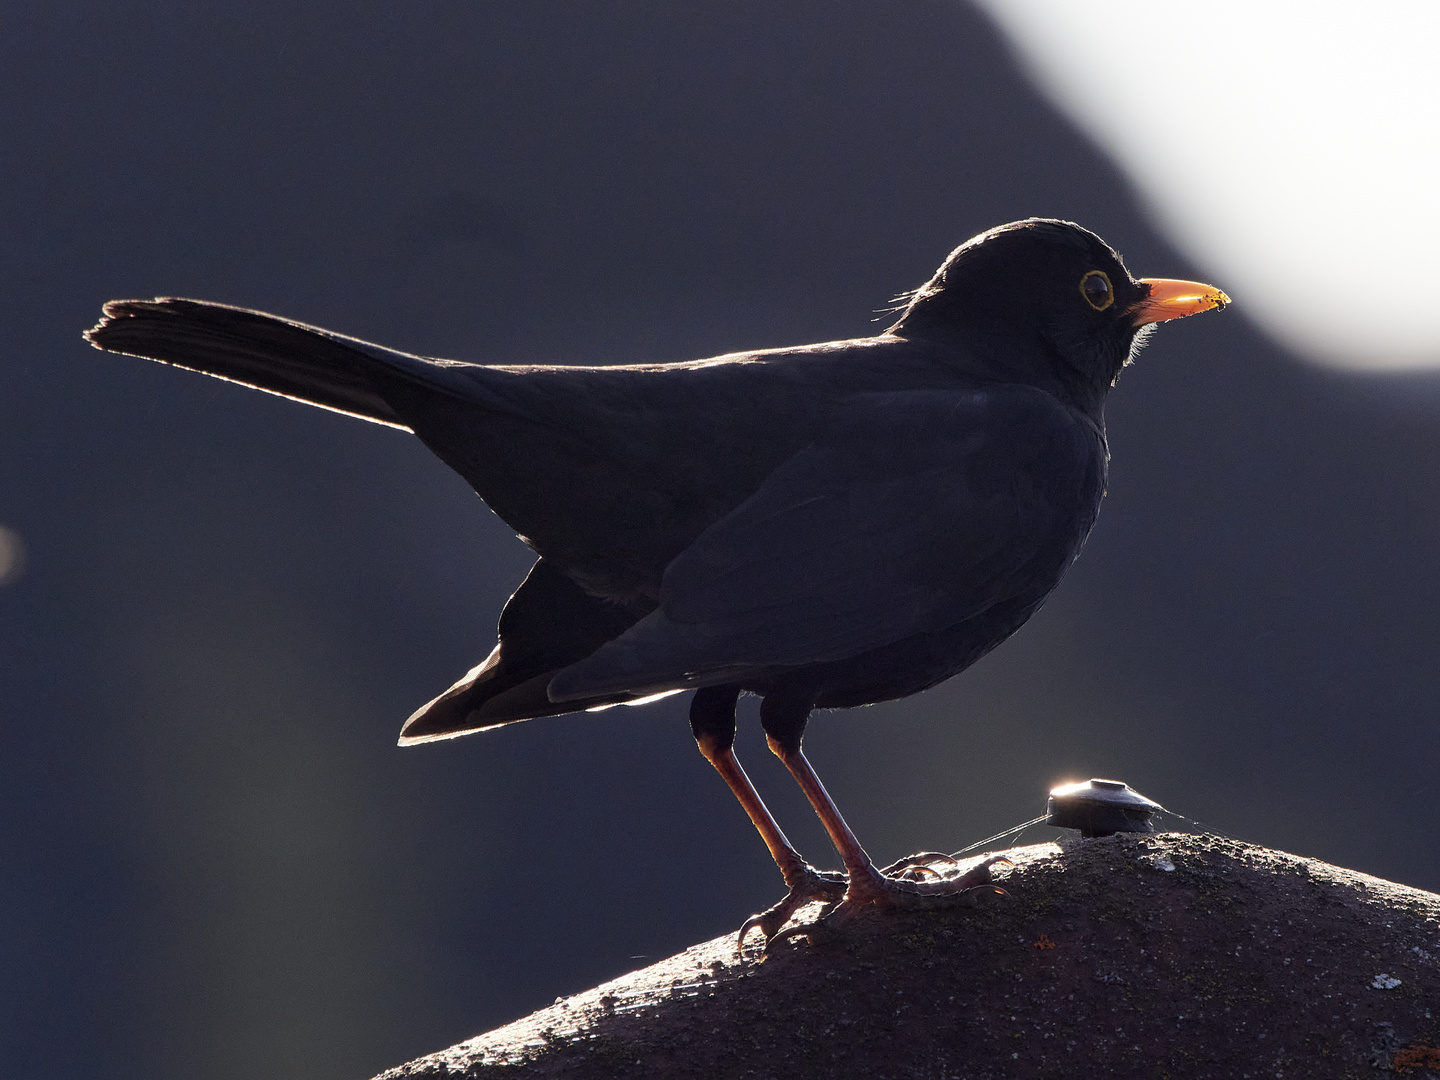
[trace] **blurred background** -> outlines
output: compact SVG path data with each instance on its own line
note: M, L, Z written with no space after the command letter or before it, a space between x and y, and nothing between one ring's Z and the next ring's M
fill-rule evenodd
M415 352L491 362L653 362L868 334L891 297L924 281L951 248L984 227L1035 214L1079 220L1122 250L1134 274L1212 280L1237 300L1231 311L1164 326L1110 399L1111 492L1085 553L1048 606L1004 648L944 687L900 703L815 718L806 747L872 856L960 846L1041 812L1050 785L1094 775L1117 777L1213 830L1437 890L1440 853L1430 836L1440 684L1440 394L1435 211L1405 201L1437 114L1433 81L1406 96L1408 136L1375 134L1355 56L1369 48L1400 79L1423 28L1400 21L1338 27L1340 50L1316 55L1237 7L1181 34L1127 6L992 5L999 18L957 0L514 4L19 2L0 21L0 724L0 1076L360 1079L737 926L783 893L779 876L733 798L693 748L681 698L399 751L399 723L489 651L497 612L531 560L504 525L412 437L82 344L106 298L180 294L257 307ZM763 749L752 701L742 709L741 755L793 839L819 863L834 859L793 785Z

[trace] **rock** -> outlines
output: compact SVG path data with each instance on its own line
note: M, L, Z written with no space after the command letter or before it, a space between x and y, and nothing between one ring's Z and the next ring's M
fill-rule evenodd
M1440 896L1311 860L1210 835L1125 836L1014 848L995 875L1009 895L977 892L952 911L865 915L835 933L799 938L763 958L755 935L742 956L728 934L451 1048L385 1073L381 1080L501 1075L523 1077L865 1077L869 1078L1114 1077L1344 1077L1379 1069L1424 1078L1440 1066Z

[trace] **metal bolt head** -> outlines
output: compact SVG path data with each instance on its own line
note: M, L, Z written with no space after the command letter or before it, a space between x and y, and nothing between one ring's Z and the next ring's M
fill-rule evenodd
M1152 833L1156 831L1150 818L1163 807L1132 789L1124 782L1097 778L1084 782L1064 785L1051 790L1047 804L1046 824L1062 828L1078 829L1084 837L1108 836L1118 832Z

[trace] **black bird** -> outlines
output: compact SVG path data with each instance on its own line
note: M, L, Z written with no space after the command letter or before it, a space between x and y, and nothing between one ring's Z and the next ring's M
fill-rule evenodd
M842 913L877 904L930 904L988 880L988 867L923 881L905 864L878 871L842 819L800 747L811 710L864 705L914 694L959 673L1011 635L1038 609L1081 549L1105 492L1108 455L1102 403L1150 324L1226 305L1229 298L1208 284L1132 277L1107 243L1074 223L1033 218L998 227L966 241L906 303L894 326L874 337L666 364L600 367L481 365L413 356L259 312L189 299L112 301L87 339L100 348L154 359L412 432L462 476L540 557L500 614L497 646L483 662L405 722L401 745L443 739L523 720L694 690L689 716L700 749L734 791L779 865L791 893L779 905L747 922L771 937L805 899L843 900ZM757 693L769 745L797 779L841 855L846 876L815 871L787 841L733 754L736 700Z

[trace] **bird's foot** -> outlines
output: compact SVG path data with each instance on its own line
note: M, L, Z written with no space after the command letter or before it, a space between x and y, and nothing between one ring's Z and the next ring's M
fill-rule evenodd
M743 949L745 938L752 929L760 929L765 939L767 948L778 932L797 910L810 902L819 901L826 905L820 916L824 917L841 903L847 891L847 876L841 872L817 870L807 864L798 872L791 875L789 892L781 901L765 911L751 916L742 926L738 934L737 947Z
M940 853L927 852L905 858L880 871L871 866L850 875L844 903L835 912L838 916L844 908L846 916L869 907L921 910L951 907L960 898L977 889L1003 894L1004 890L993 884L992 866L1010 861L1004 856L990 856L963 870L953 857Z
M805 936L815 942L862 913L879 910L933 910L954 908L980 890L1003 895L1006 891L994 884L990 868L995 864L1010 861L1003 856L990 857L962 871L954 858L938 853L924 853L903 859L882 871L871 866L851 874L842 901L829 907L812 923L767 935L767 949L796 937Z

